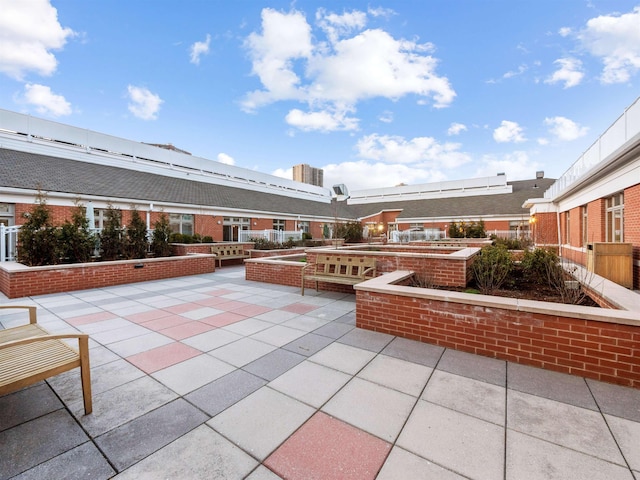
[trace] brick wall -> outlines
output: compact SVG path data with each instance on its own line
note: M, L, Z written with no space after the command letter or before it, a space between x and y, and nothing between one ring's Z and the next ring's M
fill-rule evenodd
M192 255L185 257L174 257L140 260L133 260L39 267L28 267L13 263L0 266L0 291L9 298L15 298L53 293L64 292L168 278L215 272L214 255ZM136 268L137 265L145 265L141 268Z
M502 308L496 305L487 305L485 301L466 300L462 303L451 301L450 294L441 293L424 298L395 293L399 290L418 290L405 287L394 287L394 292L380 294L380 285L376 285L376 291L367 291L364 283L356 287L356 323L358 327L486 356L633 387L640 388L640 326L584 319L587 315L576 313L574 317L569 309L559 307L541 302L528 302L538 304L527 311L513 306ZM540 305L551 305L546 314ZM576 310L588 308L571 306Z
M635 186L625 189L624 194L625 207L624 208L624 241L629 242L633 244L634 267L634 289L640 289L640 183Z

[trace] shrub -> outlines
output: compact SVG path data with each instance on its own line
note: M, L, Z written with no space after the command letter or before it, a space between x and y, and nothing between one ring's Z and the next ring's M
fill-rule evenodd
M558 257L553 251L543 248L535 248L537 249L525 251L521 264L523 269L523 273L529 280L539 284L549 284L549 276L555 277L557 268L561 268Z
M156 257L166 257L171 255L171 248L169 241L172 233L168 217L162 212L157 222L155 222L153 236L152 234L151 250Z
M116 209L110 203L106 212L105 225L103 230L99 236L100 240L100 245L103 260L117 260L121 258L124 252L124 245L121 219L122 217L120 209Z
M525 250L530 247L531 243L532 243L530 239L526 238L514 238L506 239L492 234L490 237L493 241L493 245L501 245L505 246L509 250Z
M125 247L126 257L130 259L137 259L146 258L148 249L147 232L147 228L138 211L135 206L131 206L131 219L126 230Z
M22 215L27 219L20 229L18 235L19 248L18 249L18 261L26 265L30 266L53 265L59 263L57 235L55 227L51 224L51 213L46 203L46 195L39 191L36 196L36 203L32 208L30 212Z
M202 237L202 243L213 243L213 238L210 236L206 235Z
M335 228L335 238L344 238L345 242L350 243L354 243L361 242L363 237L363 227L360 222L350 221L351 222L337 224ZM303 235L303 239L306 239ZM309 240L311 237L309 235Z
M65 221L58 231L59 252L62 259L71 263L81 263L90 261L96 245L96 238L89 228L89 221L86 216L86 208L76 201L76 206L73 211L71 221Z
M448 234L449 238L485 238L486 236L484 221L480 220L479 222L475 222L468 223L463 221L461 222L453 222L449 225Z
M472 267L473 274L478 287L483 294L490 294L495 290L501 287L509 275L513 268L513 264L510 253L505 247L490 245L482 248L480 252L476 257Z

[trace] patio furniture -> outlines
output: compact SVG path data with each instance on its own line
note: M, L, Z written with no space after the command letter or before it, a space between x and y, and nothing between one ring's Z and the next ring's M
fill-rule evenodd
M250 254L245 249L245 245L233 244L232 245L226 244L217 244L211 246L211 253L215 255L220 269L222 260L239 259L243 259L250 258Z
M348 255L321 254L316 257L315 263L309 263L302 268L302 282L301 293L304 297L305 281L308 280L315 281L316 287L316 291L318 291L318 282L322 282L347 285L354 285L376 276L376 258Z
M31 306L4 305L0 309L27 309L29 313L29 324L0 330L0 395L8 394L45 379L75 368L80 367L85 414L90 414L92 410L92 402L89 359L88 334L51 334L37 323L36 306ZM78 339L78 350L65 342L70 339Z

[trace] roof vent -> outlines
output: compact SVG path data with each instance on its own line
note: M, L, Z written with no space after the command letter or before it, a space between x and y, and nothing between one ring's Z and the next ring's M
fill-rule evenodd
M540 179L544 178L544 171L537 171L536 174L536 179Z
M505 176L505 172L499 172L498 174L497 172L497 176Z

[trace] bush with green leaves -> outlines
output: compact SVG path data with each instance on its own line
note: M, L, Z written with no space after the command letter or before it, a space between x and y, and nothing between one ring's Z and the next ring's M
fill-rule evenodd
M136 207L132 205L131 210L131 219L126 229L125 246L126 257L130 259L139 259L146 258L148 249L147 230L146 224L142 219Z
M490 294L495 290L500 288L508 278L513 268L513 263L510 252L504 246L496 245L484 246L475 258L472 268L473 273L477 286L483 294Z
M89 228L89 221L86 216L86 208L77 201L76 205L72 213L72 219L64 222L58 231L58 236L59 254L63 261L71 263L82 263L90 261L95 249L96 243L96 237Z
M123 239L122 222L121 223L122 214L120 209L115 208L109 203L106 213L106 216L103 229L99 236L100 241L101 255L103 260L117 260L123 258L125 247L125 243Z
M151 250L156 257L166 257L171 255L170 239L172 232L168 218L165 213L161 213L159 219L155 222L154 227L151 244Z
M36 202L30 212L23 214L26 220L21 227L18 234L18 261L28 266L53 265L59 263L58 242L58 236L55 228L52 223L52 214L46 202L46 194L39 191L36 196Z
M448 236L451 238L485 238L486 236L484 221L480 220L479 222L453 222L449 225L448 232Z
M354 243L361 242L363 237L363 227L361 223L356 221L350 221L345 223L339 223L335 226L334 231L334 238L342 238L348 243ZM303 235L303 239L306 239ZM309 239L311 238L309 235Z
M556 270L561 269L558 255L554 251L544 248L535 248L534 250L525 250L521 264L524 275L531 281L538 284L549 284L550 278L555 278L557 274Z
M492 234L490 237L494 245L501 245L505 246L509 250L525 250L531 246L532 242L529 238L521 237L523 238L503 238Z

